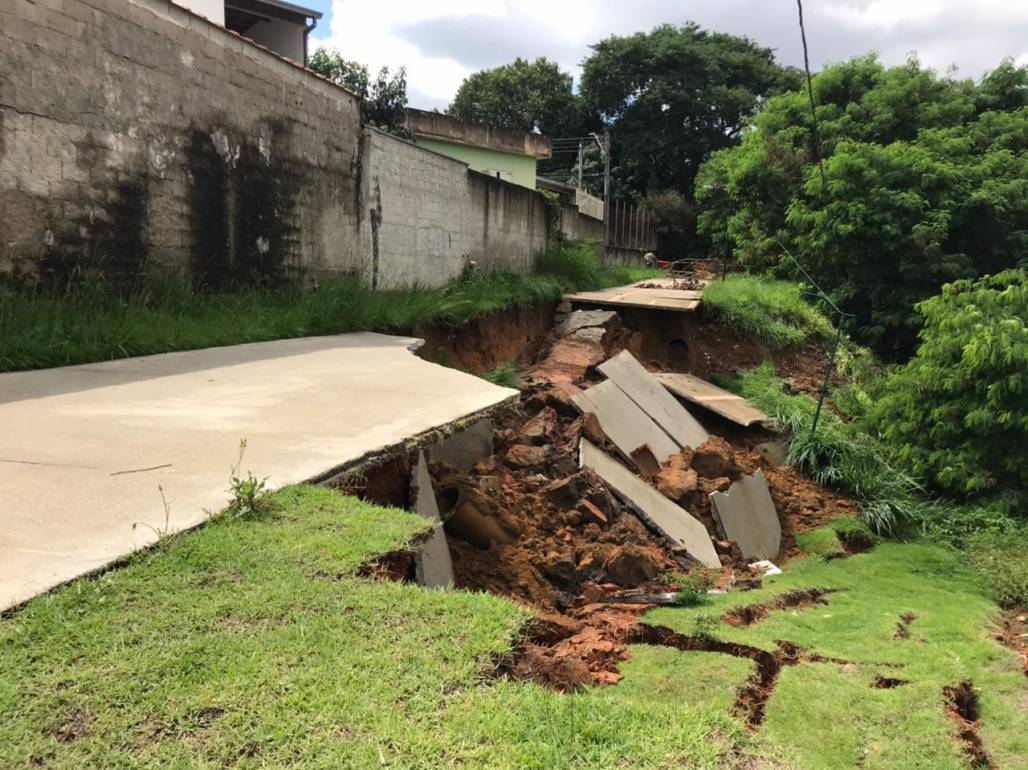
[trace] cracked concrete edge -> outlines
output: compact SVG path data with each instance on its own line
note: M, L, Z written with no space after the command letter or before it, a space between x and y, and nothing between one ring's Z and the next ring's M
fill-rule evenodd
M434 442L463 430L464 426L512 408L520 401L520 392L515 392L500 402L476 411L448 423L422 432L404 441L369 451L358 457L299 483L323 486L330 486L363 469L370 468L401 454L409 454L423 449ZM0 619L7 619L15 615L30 602L83 578L94 578L127 565L136 555L152 553L163 544L165 538L159 537L152 542L115 557L89 570L53 584L46 589L0 610ZM204 518L174 531L166 537L175 537L204 528L219 513L204 509ZM297 482L268 487L267 493L272 493ZM425 341L411 338L418 348Z

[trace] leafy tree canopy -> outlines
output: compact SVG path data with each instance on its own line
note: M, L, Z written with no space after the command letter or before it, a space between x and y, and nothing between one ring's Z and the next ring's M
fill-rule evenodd
M827 290L858 318L857 336L888 357L903 358L913 352L922 320L913 305L937 293L944 282L1002 271L1025 260L1028 230L1028 69L1005 62L979 83L940 77L913 58L902 67L884 68L872 54L827 68L812 80L824 174L815 157L810 107L805 89L770 98L739 146L716 153L702 168L696 185L700 230L714 241L728 238L736 256L749 268L792 270L781 254L789 249Z
M917 310L924 318L920 347L913 358L878 384L868 420L909 467L939 488L962 496L1003 490L1023 493L1028 487L1028 328L1028 272L1012 270L973 281L964 280L945 285L940 295L918 304Z
M624 37L612 36L592 46L593 52L583 63L581 93L588 109L599 114L612 128L616 174L625 187L637 194L674 189L691 198L696 171L710 152L735 144L745 123L768 94L799 83L796 71L777 66L772 51L745 38L707 31L692 23L682 26L662 25L649 32Z
M571 75L561 71L556 63L541 57L532 62L518 57L514 62L476 73L464 80L448 110L449 114L461 120L491 125L526 132L536 131L549 137L576 136L582 133L582 113L578 98L573 92Z
M406 119L407 96L406 89L406 72L403 66L391 75L388 67L383 67L375 78L371 77L367 66L358 62L344 60L338 52L319 49L310 58L308 67L319 74L351 90L360 100L361 117L363 122L401 136L407 136Z

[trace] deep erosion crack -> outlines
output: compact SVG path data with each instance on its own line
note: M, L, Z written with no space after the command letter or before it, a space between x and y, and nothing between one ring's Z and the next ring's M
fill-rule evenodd
M856 662L808 652L798 645L784 640L776 640L777 650L770 651L739 643L723 641L711 637L680 634L667 627L641 624L634 629L627 639L629 643L647 644L671 647L682 651L713 652L752 660L755 664L755 670L737 693L733 709L737 716L744 720L751 731L755 731L763 723L767 705L776 686L781 670L785 667L808 663L852 664Z
M748 626L765 619L774 611L795 608L800 608L827 604L826 596L837 591L838 589L811 588L791 591L777 596L770 600L761 603L736 607L722 615L721 620L727 624L735 626Z

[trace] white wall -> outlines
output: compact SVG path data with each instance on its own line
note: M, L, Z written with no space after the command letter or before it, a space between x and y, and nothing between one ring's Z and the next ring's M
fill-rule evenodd
M206 17L217 24L224 26L224 0L172 0L176 3Z

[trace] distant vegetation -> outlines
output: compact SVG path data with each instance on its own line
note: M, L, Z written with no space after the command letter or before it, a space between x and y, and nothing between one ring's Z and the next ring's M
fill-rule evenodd
M700 230L715 245L725 242L747 269L799 277L782 253L788 248L845 310L856 314L855 336L889 359L904 359L915 351L921 320L913 305L938 293L945 282L996 273L1026 262L1028 251L1028 69L1005 62L977 83L941 77L912 58L906 66L886 68L870 55L825 68L813 80L818 128L813 128L807 91L795 90L769 99L738 146L715 153L702 167L696 186Z

